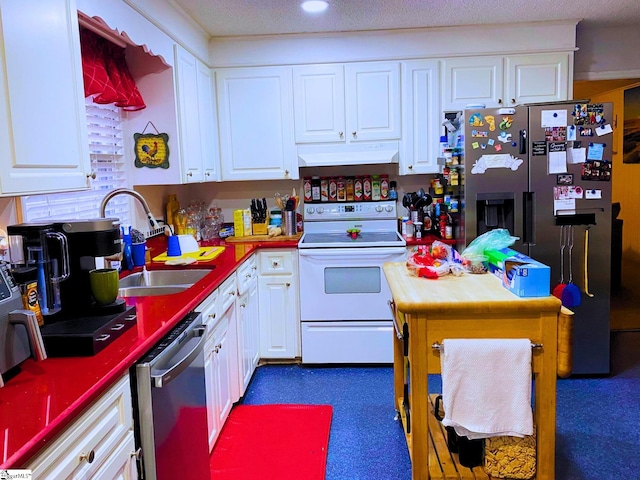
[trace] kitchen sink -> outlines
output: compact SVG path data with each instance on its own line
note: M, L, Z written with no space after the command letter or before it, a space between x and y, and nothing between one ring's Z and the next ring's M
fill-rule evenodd
M167 285L165 286L153 286L149 287L145 286L136 286L121 288L119 290L119 296L123 297L153 296L173 294L182 292L188 289L191 285L174 285L176 286Z
M147 271L146 279L142 272L133 273L119 280L119 296L124 297L151 296L173 294L181 292L186 290L213 270L209 269L181 269L179 270L159 270Z

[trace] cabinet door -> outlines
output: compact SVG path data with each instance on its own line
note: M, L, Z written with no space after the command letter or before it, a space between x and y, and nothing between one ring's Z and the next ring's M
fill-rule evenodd
M295 129L295 143L326 142L345 142L345 120L344 67L340 65L308 65L293 67L293 82Z
M439 62L434 60L416 60L403 62L402 67L403 96L402 103L403 120L402 125L403 134L402 139L403 153L400 157L399 170L400 175L437 173L441 170L436 161L439 154L439 137L441 129L442 117L439 96L440 89L439 72Z
M130 431L125 438L105 463L95 475L91 477L94 480L136 480L138 477L134 453L136 449L134 435L133 431Z
M443 62L443 103L442 107L444 111L452 111L463 110L467 104L476 103L484 104L488 107L495 107L503 104L502 94L503 90L503 58L499 56L489 56L487 57L470 57L447 59Z
M570 81L569 72L570 53L558 53L556 54L535 54L529 55L507 56L505 62L505 104L510 106L518 104L567 100L569 96Z
M400 62L365 62L345 64L346 91L345 95L346 99L347 137L349 141L361 141L399 139L401 134L400 93Z
M202 165L202 150L199 115L200 111L198 96L198 67L196 58L179 45L175 45L175 66L179 128L180 160L182 164L182 181L186 183L193 182L201 182L204 177Z
M242 397L251 378L252 372L252 346L251 323L249 307L248 303L249 297L249 290L240 295L238 299L237 319L238 323L238 348L239 356L238 361L240 369L240 396Z
M216 381L217 404L219 408L217 421L221 429L228 417L234 402L234 388L233 383L237 381L237 371L234 366L236 355L236 349L234 348L235 336L232 331L235 327L235 307L227 309L221 320L223 327L219 333L215 331L217 352L214 365L214 374Z
M260 323L260 357L265 358L285 358L292 359L299 355L298 341L299 335L299 322L297 292L294 283L294 275L283 275L281 276L267 276L259 278L259 287L260 309L259 315Z
M236 180L294 179L299 178L293 131L292 71L291 67L258 67L254 68L222 69L216 72L216 81L221 160L221 176L223 181Z
M89 188L90 159L89 155L77 12L75 0L53 0L45 2L37 0L12 1L2 0L0 4L0 171L0 194L6 195L76 190Z
M247 315L250 322L249 333L251 340L250 356L251 370L251 374L254 373L260 359L260 339L259 306L258 285L257 278L251 285L248 293L247 308Z
M220 180L219 158L219 143L216 118L216 106L213 93L214 85L214 80L212 71L208 66L197 60L197 69L196 73L198 94L198 102L200 126L200 149L202 157L203 181L216 181Z
M215 340L213 338L205 345L205 362L204 366L205 372L206 399L207 415L208 436L209 450L211 451L220 433L219 416L220 407L218 403L219 395L217 391L218 387L217 368L217 352Z

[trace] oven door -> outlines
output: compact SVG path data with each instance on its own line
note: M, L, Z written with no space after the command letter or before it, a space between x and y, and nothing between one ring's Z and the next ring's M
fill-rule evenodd
M301 321L326 321L391 320L391 314L386 302L392 297L382 269L383 262L405 261L405 247L365 247L363 248L341 248L299 249L300 289Z
M393 361L393 327L390 310L386 302L392 297L381 266L386 262L405 261L405 247L357 247L349 248L299 249L302 358L302 364L387 364Z

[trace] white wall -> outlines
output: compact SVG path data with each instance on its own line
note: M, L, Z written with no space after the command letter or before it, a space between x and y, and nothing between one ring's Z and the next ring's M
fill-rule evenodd
M585 29L579 24L577 30L577 36L576 43L579 49L575 54L574 75L574 80L600 80L634 78L640 78L640 28L636 26L609 28L593 28Z

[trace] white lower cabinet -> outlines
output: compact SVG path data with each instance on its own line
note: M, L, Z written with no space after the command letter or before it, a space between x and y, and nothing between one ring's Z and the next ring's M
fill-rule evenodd
M27 464L24 468L31 469L33 478L38 480L83 479L112 479L116 478L129 479L137 478L136 468L134 459L135 449L130 381L127 374L105 393L76 420L68 427L46 448Z
M254 372L260 357L259 342L259 326L258 289L256 255L252 255L237 271L238 291L237 309L239 369L240 396L243 396Z
M260 327L260 357L270 359L292 359L300 356L300 325L298 271L298 254L297 249L270 249L258 252L259 275L258 282L258 293L260 301L259 317Z
M205 345L205 379L209 451L211 451L230 412L233 404L232 393L232 368L235 352L230 346L229 339L229 327L236 324L230 321L235 318L235 274L226 281L195 309L202 312L203 321L207 326L207 339ZM233 295L229 294L231 286L233 286Z

